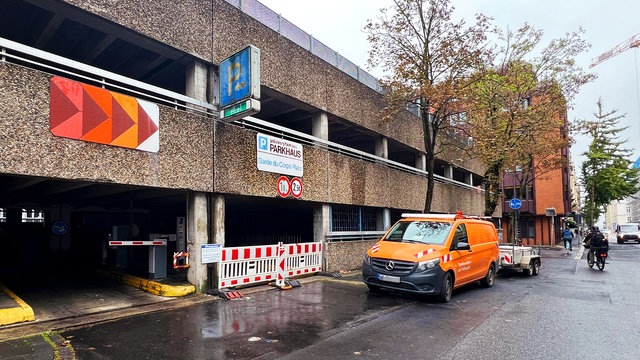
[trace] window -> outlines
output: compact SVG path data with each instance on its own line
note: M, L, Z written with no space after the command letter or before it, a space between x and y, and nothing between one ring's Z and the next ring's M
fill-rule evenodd
M515 197L522 200L533 200L534 198L534 191L532 186L526 186L524 190L524 193L521 191L519 186L517 187L510 187L504 188L504 193L505 199L511 199Z
M25 223L44 223L45 221L44 212L43 210L31 209L22 209L22 222Z
M444 244L453 224L446 222L424 221L403 221L396 224L394 228L390 231L388 236L385 240L389 241L404 242L414 242L440 245ZM466 236L466 229L463 225L456 229L456 238L461 238L462 236Z
M459 242L469 242L468 238L465 224L459 224L455 231L453 239L451 245L450 250L455 250L458 245Z
M536 234L535 227L535 223L534 219L524 218L522 218L520 222L520 233L522 238L535 238Z
M6 216L6 209L2 208L0 208L0 222L5 222L7 221Z
M371 208L343 205L333 205L331 208L331 231L377 231L378 215L379 210L376 208Z

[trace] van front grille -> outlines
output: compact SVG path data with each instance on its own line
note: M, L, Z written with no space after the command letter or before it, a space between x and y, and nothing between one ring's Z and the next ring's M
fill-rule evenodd
M413 272L416 265L416 262L411 262L378 258L371 258L371 263L372 267L375 271L380 273L398 276L407 275ZM389 270L390 266L393 269Z

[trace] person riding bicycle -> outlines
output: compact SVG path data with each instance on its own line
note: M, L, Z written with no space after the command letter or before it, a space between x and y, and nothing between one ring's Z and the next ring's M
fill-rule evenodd
M589 245L589 252L593 255L602 254L602 253L606 254L608 251L608 241L603 234L602 234L597 226L593 226L590 233L586 236L584 242Z
M562 234L562 238L564 242L564 246L566 251L566 255L570 255L569 254L572 250L572 241L574 236L573 233L569 227L568 225L563 232Z

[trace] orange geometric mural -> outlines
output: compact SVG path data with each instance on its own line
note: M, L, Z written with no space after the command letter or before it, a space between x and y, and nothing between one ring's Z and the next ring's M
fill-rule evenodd
M50 81L50 130L56 136L152 152L159 152L159 109L156 104L67 79L55 76Z

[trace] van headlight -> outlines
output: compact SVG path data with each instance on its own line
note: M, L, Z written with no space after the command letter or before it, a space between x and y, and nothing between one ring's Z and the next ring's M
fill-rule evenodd
M365 255L364 260L365 264L369 265L370 267L371 265L371 259L369 255Z
M439 264L440 260L440 258L436 258L431 260L425 261L418 263L418 268L416 268L420 271L428 270L433 268L437 266Z

